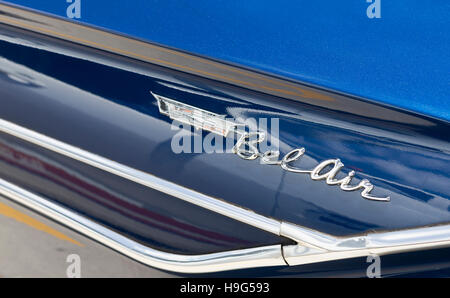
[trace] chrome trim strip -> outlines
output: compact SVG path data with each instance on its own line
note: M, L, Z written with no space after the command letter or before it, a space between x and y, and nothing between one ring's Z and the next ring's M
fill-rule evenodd
M298 245L286 246L282 248L285 259L288 264L293 265L364 256L371 254L389 254L424 249L450 246L450 224L445 225L363 235L352 237L336 237L259 215L251 211L202 194L80 149L11 123L0 119L0 131L7 133L58 153L194 204L274 234L286 237L297 241ZM174 50L62 19L1 3L0 8L0 23L139 60L245 88L336 110L350 112L357 110L359 114L367 116L375 115L387 119L394 119L405 115L373 104L371 109L365 108L366 104L352 98L279 78ZM279 245L199 256L183 256L163 253L141 246L130 240L90 221L84 222L74 214L39 197L13 186L0 179L0 193L8 193L9 197L49 216L141 262L164 269L182 272L206 272L263 266L285 265L280 258L282 249ZM351 105L341 103L351 101Z
M181 255L163 252L142 245L119 234L89 220L69 210L51 202L44 198L31 193L0 178L0 194L75 230L133 259L145 264L159 269L183 273L205 273L250 268L276 266L286 266L281 251L281 245L275 245L253 248L200 255Z
M280 221L257 214L251 211L205 195L192 190L94 154L43 135L0 118L0 131L95 167L191 203L268 232L294 240L299 244L283 247L284 258L288 264L294 265L365 256L372 254L389 254L431 248L445 247L450 246L450 224L388 232L372 233L364 235L348 237L336 237L289 223ZM89 233L95 240L99 236L99 241L113 247L115 244L93 232L86 231L86 226L79 227L84 234ZM60 214L66 214L63 208L46 205L51 207L50 211L59 210ZM127 238L119 235L121 243L129 243ZM35 197L25 191L20 191L26 195L38 201ZM141 261L142 256L127 253ZM31 208L39 210L39 206L32 205ZM104 234L108 234L108 230L102 227ZM261 253L250 250L251 255ZM50 210L41 210L44 214ZM238 254L241 250L232 253ZM148 249L154 254L153 249ZM271 254L276 252L270 250ZM96 229L101 226L94 226Z
M298 239L298 245L284 246L282 251L286 261L289 265L296 265L342 259L367 256L372 254L379 255L391 254L433 248L450 247L450 224L395 231L390 232L370 233L365 235L350 237L335 237L288 223L283 222L281 226L281 235L293 239Z
M196 205L263 230L274 234L279 235L280 231L280 222L255 213L251 211L208 196L144 172L132 168L73 146L67 144L33 131L22 127L0 118L0 131L1 131L60 154L132 181L159 191Z
M0 131L103 170L223 215L271 233L292 239L299 244L282 247L279 245L199 256L185 256L166 254L143 246L139 246L133 241L92 222L0 179L0 192L18 202L72 227L77 230L141 262L164 269L182 272L207 272L264 266L277 266L281 263L279 257L283 255L287 264L294 265L365 256L375 254L381 255L411 251L429 248L450 247L450 224L395 231L375 233L349 237L336 237L289 223L280 221L257 214L251 211L205 195L146 173L115 162L17 125L0 118Z

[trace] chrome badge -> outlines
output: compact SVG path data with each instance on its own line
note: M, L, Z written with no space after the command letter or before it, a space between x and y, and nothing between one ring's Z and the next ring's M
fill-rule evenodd
M182 123L189 124L196 128L208 131L227 137L228 133L236 128L237 124L225 119L225 115L216 114L188 105L151 93L157 100L160 113L169 116L172 120L176 120Z
M242 129L242 125L226 119L226 116L217 114L182 103L168 98L151 93L157 100L160 113L168 116L172 119L187 124L191 125L197 129L202 129L222 136L227 137L230 132L236 133L239 137L232 150L233 153L246 160L254 160L259 158L262 164L271 165L277 165L286 171L304 174L308 174L313 181L324 180L326 184L339 187L342 191L352 191L361 190L361 195L364 199L376 201L389 202L391 197L378 197L370 194L374 187L370 181L366 179L362 179L358 184L351 184L352 180L356 173L355 171L350 171L344 178L336 179L336 177L344 166L340 159L330 159L322 161L312 169L303 169L292 166L293 162L299 160L307 150L303 147L294 149L287 153L280 159L280 151L272 151L260 152L257 145L265 140L266 135L263 131L253 132L247 132Z

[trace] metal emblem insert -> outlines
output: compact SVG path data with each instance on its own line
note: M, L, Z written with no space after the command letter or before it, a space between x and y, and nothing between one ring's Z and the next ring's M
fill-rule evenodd
M167 115L172 119L187 124L192 125L193 127L215 133L225 137L227 137L229 132L234 130L239 125L226 119L225 120L226 115L220 115L185 104L151 93L157 100L160 113Z

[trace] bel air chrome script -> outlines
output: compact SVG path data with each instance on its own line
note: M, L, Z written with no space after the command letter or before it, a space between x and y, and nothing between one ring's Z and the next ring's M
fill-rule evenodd
M242 125L226 119L224 115L216 114L179 102L151 93L157 100L160 113L168 116L174 120L191 125L198 129L209 131L227 138L230 131L236 133L239 137L232 150L233 153L246 160L254 160L259 158L262 164L271 165L278 165L283 169L290 172L306 174L310 175L312 180L325 180L326 184L337 186L344 191L352 191L361 190L361 196L365 199L376 201L389 202L391 197L378 197L370 194L374 187L369 180L363 179L357 184L351 184L352 180L355 175L355 171L350 171L345 177L338 179L336 178L344 166L340 159L329 159L321 162L311 170L294 167L292 163L299 160L305 153L305 147L294 149L289 152L280 159L280 151L267 151L263 153L259 151L258 144L265 140L266 134L260 131L256 132L247 132L241 129Z

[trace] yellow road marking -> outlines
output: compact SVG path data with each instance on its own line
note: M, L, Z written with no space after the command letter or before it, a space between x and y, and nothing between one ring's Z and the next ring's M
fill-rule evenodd
M41 222L7 205L0 203L0 214L17 221L25 224L37 230L42 231L55 237L59 239L67 241L72 243L78 246L83 247L83 245L77 241L48 226Z

